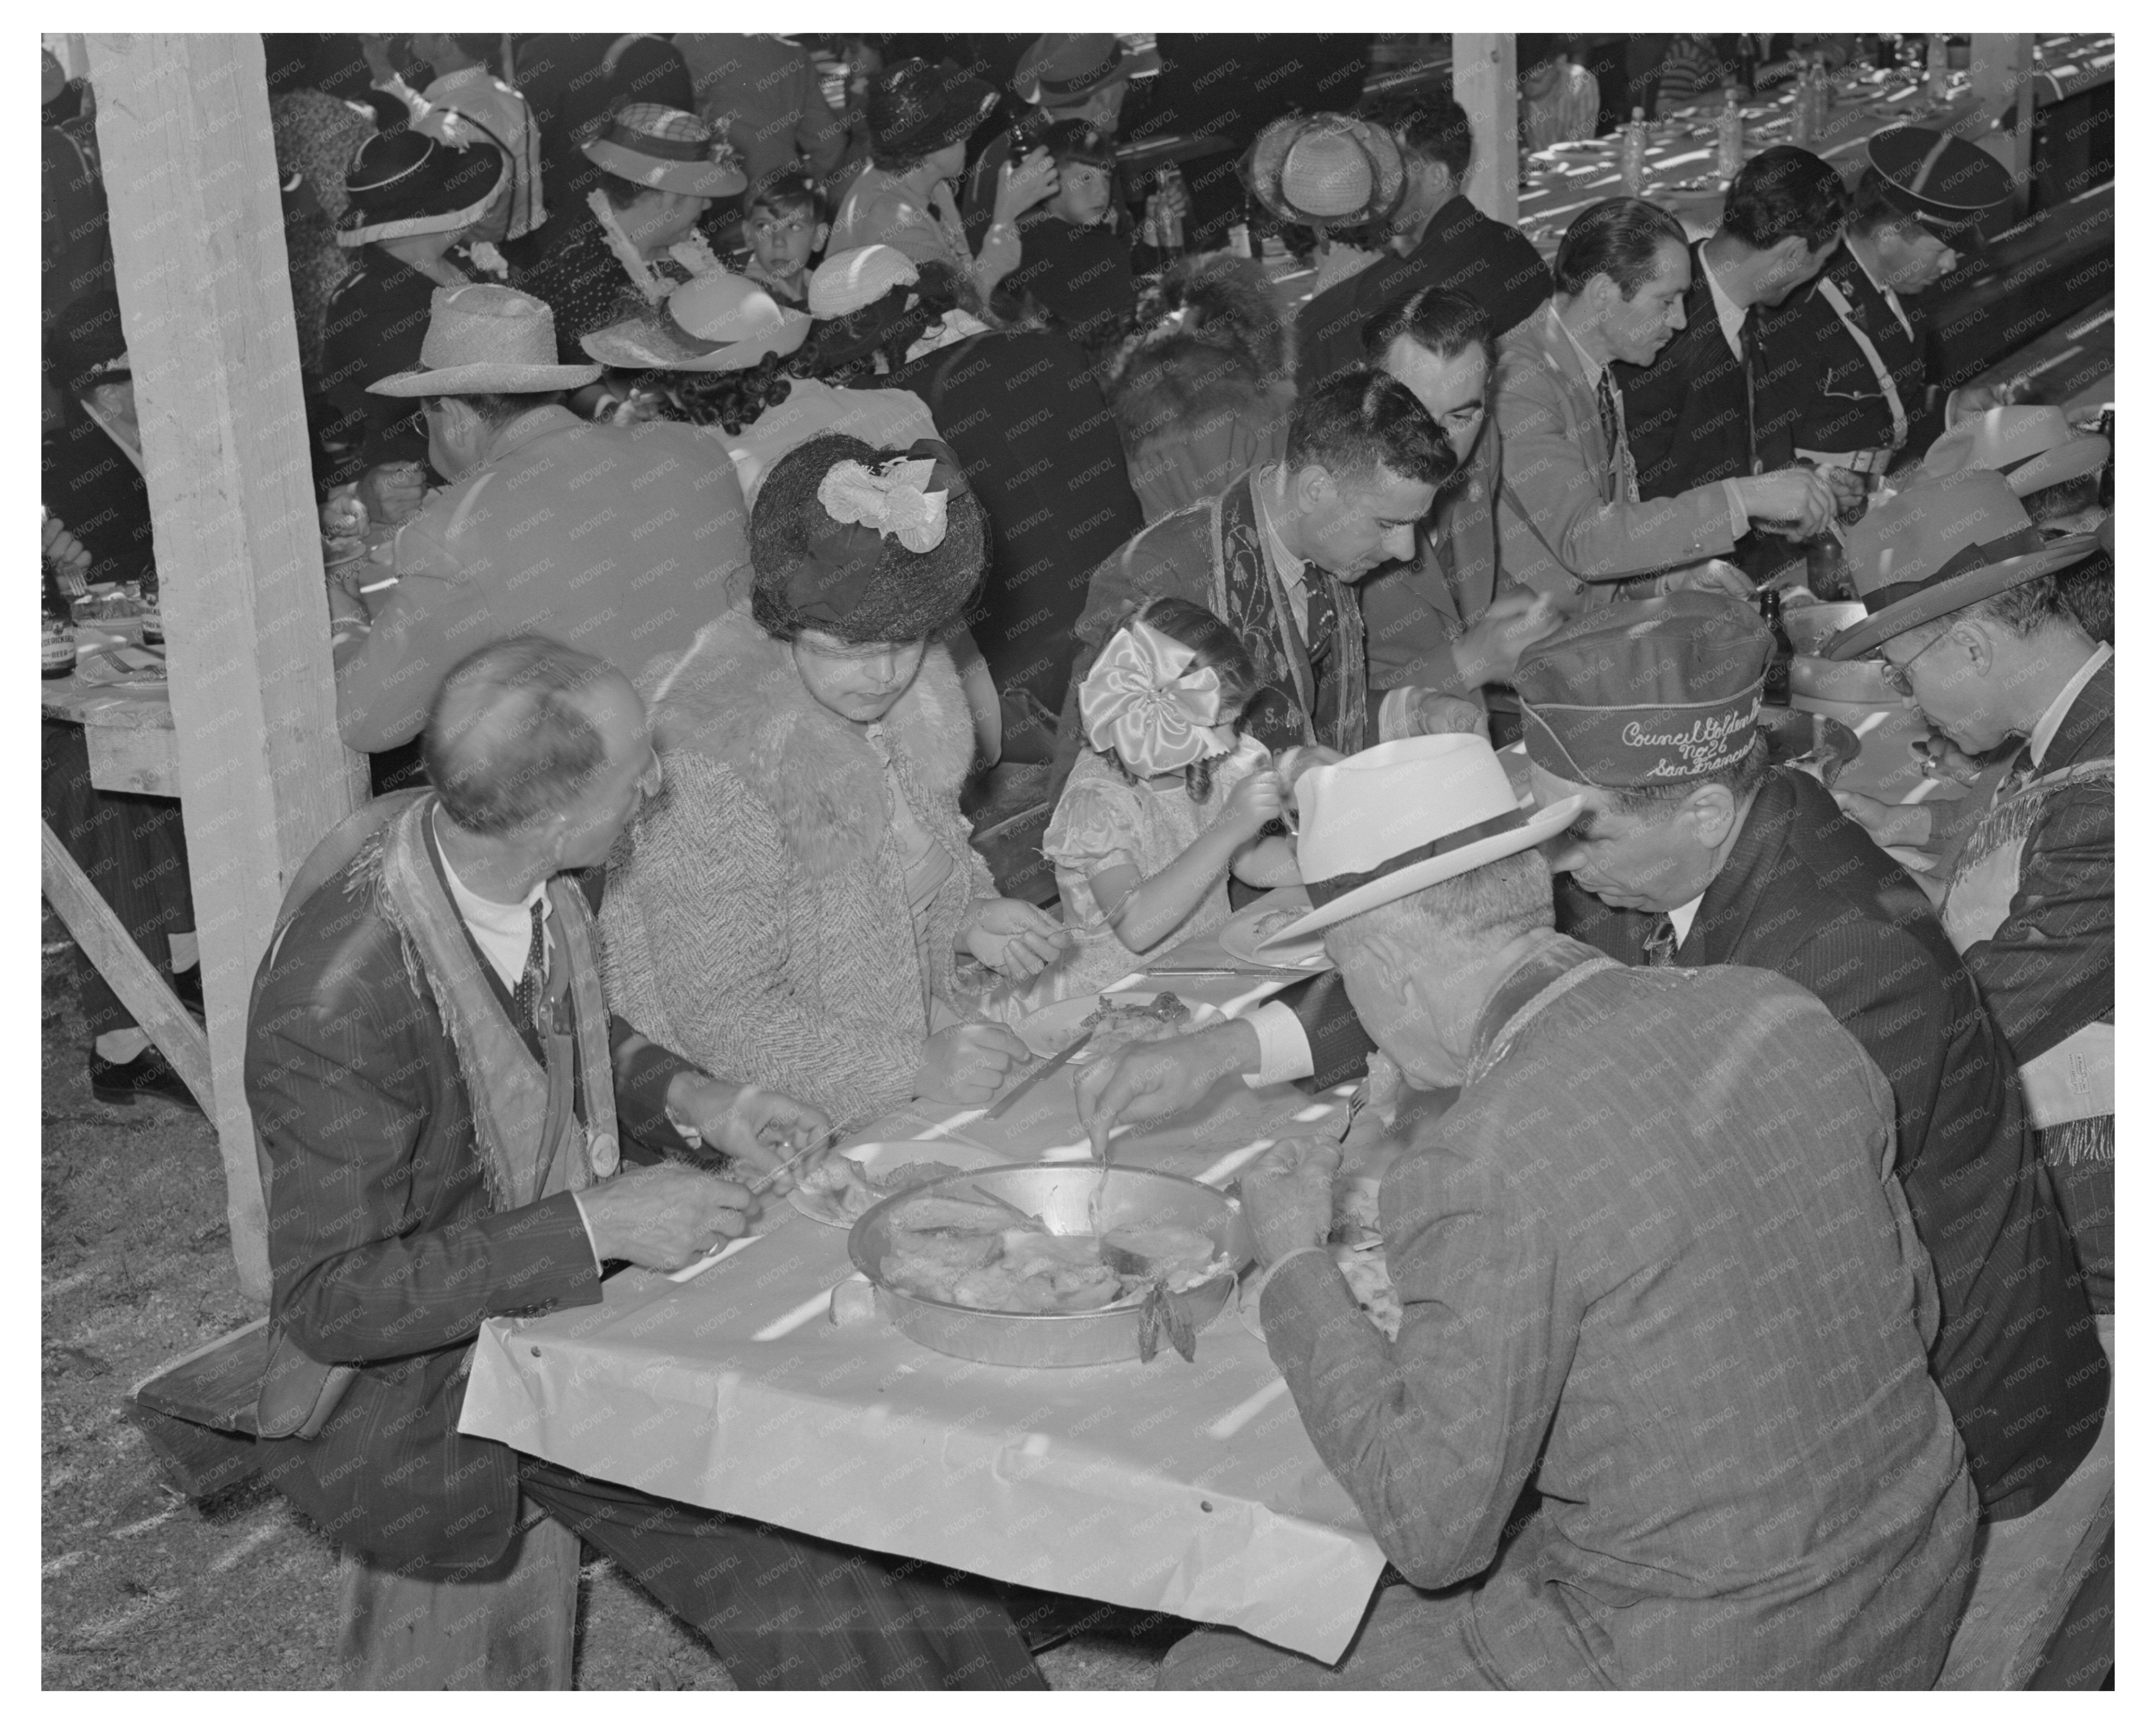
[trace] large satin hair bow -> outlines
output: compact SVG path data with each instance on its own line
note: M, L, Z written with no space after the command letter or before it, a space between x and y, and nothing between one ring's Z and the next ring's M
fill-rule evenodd
M872 468L854 460L839 461L824 476L818 490L818 500L834 522L868 526L886 539L895 536L906 550L922 554L941 544L947 531L948 491L930 489L937 464L935 459L901 458Z
M1173 772L1225 751L1214 728L1221 715L1221 688L1218 673L1209 666L1194 666L1194 650L1136 618L1111 636L1080 687L1079 706L1088 741L1095 749L1113 752L1135 772L1147 776Z

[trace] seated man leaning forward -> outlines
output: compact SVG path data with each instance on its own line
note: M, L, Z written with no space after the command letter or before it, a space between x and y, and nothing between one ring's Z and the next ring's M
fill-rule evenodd
M752 511L753 614L732 610L705 627L688 649L647 666L668 783L613 856L602 924L608 986L624 1009L689 1057L814 1101L842 1123L862 1122L914 1096L976 1105L990 1098L1025 1048L1002 1025L969 1021L964 997L989 982L977 964L1023 980L1038 973L1068 942L1061 926L1031 905L998 896L957 803L975 751L973 723L943 633L957 628L985 566L985 515L947 446L926 441L898 451L825 433L788 452L768 470Z
M1937 1305L1929 1267L1893 1176L1893 1094L1861 1048L1804 989L1762 970L1627 968L1553 931L1550 875L1535 845L1577 816L1577 800L1525 814L1485 740L1460 734L1390 743L1305 777L1299 853L1317 908L1289 933L1318 931L1383 1048L1416 1088L1460 1087L1456 1105L1422 1124L1380 1188L1379 1219L1404 1321L1389 1342L1364 1317L1327 1249L1337 1151L1303 1139L1281 1145L1243 1178L1242 1197L1265 1270L1258 1296L1266 1338L1312 1441L1407 1583L1382 1590L1340 1665L1331 1668L1228 1630L1204 1629L1170 1651L1163 1687L1928 1687L1947 1650L1976 1523L1976 1501L1948 1409L1925 1368ZM1508 1526L1528 1485L1541 1500Z
M482 648L449 672L426 726L426 762L435 790L413 793L301 907L263 962L249 1025L245 1081L267 1167L275 1336L264 1428L314 1432L280 1440L271 1470L290 1500L370 1567L434 1580L493 1579L517 1554L521 1496L588 1539L710 1640L740 1687L1041 1686L1009 1614L967 1583L590 1479L457 1430L471 1339L487 1317L598 1303L608 1260L672 1270L743 1229L748 1190L702 1168L669 1161L618 1171L619 1162L686 1148L670 1112L714 1148L766 1171L824 1134L824 1116L785 1096L708 1077L608 1014L584 896L566 872L596 865L660 777L640 701L626 680L590 655L528 636Z
M343 536L332 539L330 596L339 732L349 748L381 752L418 736L433 695L451 664L488 641L528 633L568 642L628 672L744 596L747 581L747 508L732 469L690 426L649 423L623 429L585 423L563 406L563 391L597 379L599 366L557 364L552 312L531 295L485 284L436 291L419 368L370 384L372 393L418 399L427 418L429 461L449 483L398 532L389 570L364 557L336 502L324 511Z

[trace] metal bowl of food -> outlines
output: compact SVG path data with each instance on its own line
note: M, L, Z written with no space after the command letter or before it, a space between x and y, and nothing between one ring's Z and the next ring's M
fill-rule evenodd
M1185 1178L1153 1171L1080 1163L998 1167L942 1179L885 1199L859 1219L848 1235L851 1261L875 1287L878 1312L911 1339L933 1350L977 1362L1033 1368L1098 1365L1140 1360L1148 1303L1172 1302L1178 1321L1194 1334L1219 1316L1255 1251L1240 1208L1222 1193ZM1111 1241L1114 1269L1101 1262L1101 1241Z

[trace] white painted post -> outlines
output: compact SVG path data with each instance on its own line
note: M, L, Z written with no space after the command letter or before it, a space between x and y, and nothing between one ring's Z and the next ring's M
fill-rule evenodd
M1486 214L1509 223L1517 223L1519 163L1517 117L1518 91L1513 34L1471 34L1455 33L1452 38L1454 96L1470 117L1476 146L1466 192L1472 203Z
M285 885L318 839L366 798L365 762L338 741L321 549L260 39L258 35L141 33L88 37L118 289L135 383L171 671L170 685L233 1247L244 1290L260 1301L269 1297L266 1219L243 1075L247 995Z

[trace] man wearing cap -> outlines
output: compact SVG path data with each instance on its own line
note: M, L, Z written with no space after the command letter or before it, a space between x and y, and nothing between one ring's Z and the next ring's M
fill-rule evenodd
M1945 890L1941 918L2020 1071L2021 1090L2074 1241L2083 1285L2108 1353L2112 1323L2114 1101L2114 668L2112 649L2092 642L2061 600L2057 576L2095 552L2089 534L2044 541L1999 473L1975 469L1905 489L1851 530L1848 560L1869 615L1828 644L1831 659L1876 654L1904 695L1953 747L1975 757L2024 738L1985 814L1967 836ZM2026 1624L2060 1583L2079 1532L2107 1508L2108 1475L2087 1480L2087 1494L1994 1531L1947 1678L1956 1686L1989 1686L2027 1675L2037 1649L2027 1644Z
M1744 965L1775 971L1817 995L1886 1074L1897 1099L1897 1169L1938 1277L1942 1313L1930 1362L1960 1431L1988 1526L2051 1526L2068 1555L2111 1476L2109 1443L2098 1446L2109 1376L2057 1204L2028 1126L2010 1053L1979 1002L1975 984L1918 889L1801 770L1768 765L1768 742L1754 728L1773 639L1749 608L1715 595L1684 593L1608 608L1527 649L1515 674L1537 798L1579 798L1582 810L1550 861L1578 890L1558 918L1573 932L1629 962Z
M1964 139L1923 128L1902 126L1873 138L1845 228L1845 247L1804 294L1761 333L1762 372L1770 379L1758 402L1762 419L1787 427L1798 454L1820 464L1845 467L1866 475L1882 473L1914 456L1968 412L1995 403L1998 391L1964 388L1948 397L1933 376L1930 319L1919 297L1953 270L1978 241L1978 218L2011 194L2011 177L1996 160Z
M1553 931L1548 871L1535 849L1578 813L1576 800L1526 813L1484 738L1450 735L1387 744L1303 778L1298 860L1316 909L1288 934L1322 930L1326 949L1410 1086L1460 1090L1450 1111L1421 1123L1378 1194L1386 1260L1404 1316L1390 1342L1363 1316L1327 1249L1337 1149L1307 1139L1281 1145L1243 1177L1240 1193L1263 1271L1256 1295L1265 1338L1312 1442L1407 1584L1383 1590L1336 1668L1219 1629L1203 1629L1170 1650L1159 1685L1247 1688L1928 1687L1946 1650L1976 1511L1948 1410L1925 1372L1922 1336L1936 1315L1931 1277L1895 1179L1892 1095L1857 1043L1803 988L1758 971L1630 969Z
M1175 595L1209 609L1235 629L1266 685L1245 718L1247 730L1276 751L1316 742L1339 753L1354 752L1381 730L1384 698L1369 690L1357 584L1379 567L1413 554L1414 529L1458 464L1450 442L1406 386L1383 375L1350 373L1295 402L1284 458L1238 475L1221 494L1155 521L1096 569L1075 632L1079 640L1059 731L1057 786L1083 741L1075 692L1096 654L1131 609L1151 598Z
M556 234L527 273L523 285L552 309L562 364L582 363L581 338L592 331L657 306L674 288L687 280L721 273L723 266L696 224L714 199L735 196L748 182L723 141L696 115L648 102L634 102L614 111L581 150L602 172L598 183L559 224L568 231Z
M747 510L730 463L717 462L691 426L654 423L621 428L587 424L562 405L563 391L595 382L601 367L556 363L556 335L547 305L525 294L485 284L438 291L418 367L372 384L377 394L423 405L433 466L451 482L396 535L388 567L360 559L330 588L340 735L355 751L381 752L418 735L433 694L451 664L489 639L540 633L590 652L632 675L670 640L686 638L747 589Z
M1840 174L1813 152L1789 146L1774 146L1747 161L1730 185L1719 229L1691 245L1691 284L1685 300L1686 326L1647 367L1618 362L1612 369L1625 400L1627 437L1644 495L1668 496L1712 482L1788 465L1794 456L1786 426L1760 416L1756 399L1771 387L1758 355L1763 320L1813 280L1836 252L1849 199ZM1800 554L1784 542L1775 562Z
M333 412L323 436L346 453L341 471L359 480L360 495L377 521L401 521L418 506L426 437L408 405L372 393L367 386L383 373L417 364L434 292L471 279L448 254L460 241L500 233L506 222L511 176L508 159L488 144L461 150L411 130L399 129L366 138L346 172L346 208L338 224L337 244L355 251L357 268L339 283L327 304L318 389Z
M1568 228L1555 259L1556 292L1547 306L1500 340L1495 408L1505 450L1499 511L1504 568L1509 579L1555 596L1585 593L1590 604L1610 602L1628 581L1657 591L1703 585L1749 591L1735 571L1703 564L1727 556L1756 521L1789 522L1800 538L1822 530L1834 511L1834 495L1824 478L1802 469L1738 475L1661 496L1644 490L1628 434L1628 404L1614 364L1650 365L1684 323L1692 266L1683 229L1673 216L1640 198L1619 198L1590 206Z
M1017 100L1028 107L1014 126L992 137L968 177L963 208L968 234L978 244L994 214L1002 169L1012 162L1014 141L1037 148L1054 126L1071 122L1084 124L1112 141L1119 130L1121 113L1132 77L1156 73L1161 62L1156 48L1131 54L1117 37L1108 34L1048 34L1035 38L1020 58L1010 87Z
M1475 142L1467 115L1442 90L1366 105L1369 118L1394 137L1406 163L1406 189L1399 207L1391 216L1393 255L1313 295L1296 318L1296 378L1305 389L1362 361L1364 328L1371 321L1430 286L1442 286L1463 293L1482 306L1500 336L1532 316L1549 296L1550 267L1518 228L1483 213L1465 193Z

